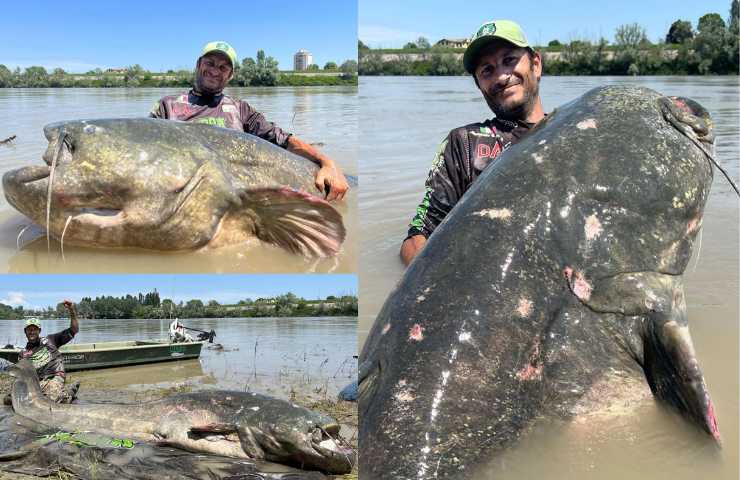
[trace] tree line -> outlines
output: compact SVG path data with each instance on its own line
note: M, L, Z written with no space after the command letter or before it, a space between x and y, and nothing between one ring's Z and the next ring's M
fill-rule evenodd
M574 40L563 44L557 39L550 41L546 47L533 47L544 55L544 70L547 75L681 75L740 74L740 33L739 28L740 0L731 0L730 14L726 22L719 13L708 13L699 18L695 28L689 20L675 20L663 39L655 45L648 40L645 28L637 23L623 25L617 28L613 45L603 37L595 42L588 40ZM465 75L460 54L465 50L431 46L426 38L420 36L416 41L407 43L403 49L395 50L370 49L362 42L358 41L359 75ZM412 61L406 54L417 54ZM390 54L398 58L388 58Z
M43 66L31 66L23 70L19 68L12 70L0 63L0 88L19 87L28 88L107 87L187 87L192 85L194 80L194 70L171 70L161 73L153 73L136 64L119 71L104 71L98 68L83 74L71 74L58 67L49 72ZM267 56L263 50L258 50L256 58L247 57L235 65L234 76L229 85L234 87L257 86L310 85L330 85L357 84L357 64L356 60L347 60L338 66L335 62L330 61L325 64L323 70L313 63L308 70L312 72L341 73L341 75L312 76L298 75L287 72L279 72L278 61L271 56Z
M205 303L199 299L176 302L168 298L161 299L156 289L145 294L118 296L83 297L75 307L80 318L94 318L117 319L142 318L160 319L175 318L215 318L262 317L331 316L358 316L358 301L355 295L328 296L323 299L307 300L290 292L271 298L244 299L234 304L221 304L215 300L210 300ZM13 307L0 303L0 319L19 319L31 316L46 318L63 318L68 316L67 310L62 303L39 310L25 309L21 306Z

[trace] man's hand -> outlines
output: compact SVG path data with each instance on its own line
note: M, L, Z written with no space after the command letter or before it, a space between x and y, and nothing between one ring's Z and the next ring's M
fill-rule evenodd
M413 235L405 240L402 244L400 254L402 260L405 266L409 265L413 259L424 246L427 240L423 235Z
M79 324L73 301L66 299L62 301L69 313L70 317L70 328L73 335L77 334L79 330Z
M312 146L293 135L288 138L287 149L291 152L304 157L318 164L320 168L315 178L315 184L317 188L328 201L339 200L343 199L349 187L347 180L341 171L332 160L324 155Z
M331 165L323 165L317 173L315 180L315 184L318 190L323 193L328 201L338 200L342 200L349 187L347 180L343 174L332 162Z

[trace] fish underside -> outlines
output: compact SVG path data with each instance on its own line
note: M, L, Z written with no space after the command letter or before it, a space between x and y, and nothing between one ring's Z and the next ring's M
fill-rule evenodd
M45 165L23 167L3 174L3 186L6 198L11 205L39 225L46 227L49 236L68 244L89 247L135 247L158 250L189 250L242 243L255 237L306 257L324 257L338 254L346 234L341 214L318 194L313 182L319 166L249 134L213 126L155 119L103 119L54 123L44 128L49 145L43 157Z
M598 409L632 385L648 383L655 397L719 440L714 410L689 335L681 276L689 260L712 179L712 167L701 145L712 148L711 121L705 110L691 100L665 97L648 89L632 87L598 87L552 113L547 120L488 167L434 234L386 301L374 323L360 357L360 477L370 479L470 478L498 452L514 443L538 417L568 418Z
M332 418L282 400L254 393L223 391L214 391L175 395L160 400L133 405L113 404L59 404L52 402L42 395L34 369L27 360L22 360L9 371L15 378L11 393L14 412L24 417L53 428L61 428L71 432L91 431L118 438L122 437L178 447L186 450L225 456L263 460L332 473L348 473L353 468L353 452L344 446L339 435L339 426Z

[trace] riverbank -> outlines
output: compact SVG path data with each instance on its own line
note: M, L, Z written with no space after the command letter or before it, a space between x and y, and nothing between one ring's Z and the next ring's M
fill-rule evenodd
M42 67L30 67L23 72L19 70L12 72L0 64L0 88L123 88L180 87L190 87L193 83L193 71L174 71L158 73L100 72L81 74L61 72L54 72L50 74ZM252 86L280 87L285 86L335 86L358 85L357 73L336 71L315 71L307 72L285 71L276 73L275 82L257 83ZM235 77L227 86L232 87L245 86L242 79Z
M310 384L304 381L305 372L292 372L286 381L291 384L289 400L296 404L330 416L340 424L342 437L356 452L358 447L358 421L357 404L330 398L322 388L322 383L325 379L317 378ZM167 383L143 389L131 387L113 387L106 381L80 373L69 374L69 381L82 380L79 398L80 403L118 402L123 403L137 403L157 400L172 395L207 390L209 386L185 381ZM0 462L0 480L23 480L47 478L2 471L2 462ZM0 399L11 392L12 378L6 373L0 373ZM357 478L357 464L352 472L346 475L328 476L332 479L351 480ZM65 472L62 464L58 473L59 479L72 480L78 478ZM4 450L11 451L21 446L10 444L1 438L0 444L5 446ZM280 397L274 391L260 392ZM0 405L0 409L10 408Z

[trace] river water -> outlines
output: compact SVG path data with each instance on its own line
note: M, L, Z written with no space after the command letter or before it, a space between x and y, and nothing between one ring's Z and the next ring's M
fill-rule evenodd
M336 398L338 391L357 377L356 350L357 319L353 317L298 317L294 318L227 318L181 319L184 326L206 331L215 330L217 336L213 342L222 345L224 349L214 349L213 345L205 344L198 359L70 373L71 378L82 381L81 398L91 400L91 391L95 390L92 399L102 401L115 401L110 396L110 390L121 391L124 396L148 391L171 388L245 390L268 394L287 399L294 392L308 398ZM87 343L109 341L167 339L170 320L131 319L121 320L83 319L73 343ZM0 320L0 344L25 345L22 320ZM49 334L68 327L69 319L42 321L43 332Z
M555 479L659 479L684 480L699 478L738 479L738 376L738 222L738 198L718 171L705 212L700 259L693 258L684 276L689 321L696 350L712 396L723 437L723 449L719 452L708 446L704 438L651 401L636 407L636 414L607 423L564 427L541 427L492 463L485 478L508 479L538 478ZM389 292L400 278L404 269L397 254L406 233L407 225L423 195L424 183L438 144L451 129L492 116L469 77L361 77L359 100L359 136L360 175L363 186L360 196L361 235L360 286L360 345ZM643 85L669 95L691 97L710 111L716 126L717 157L737 184L740 173L740 86L738 77L544 77L540 92L547 112L599 85L623 83Z
M357 189L353 189L337 207L344 217L348 233L342 251L334 258L317 261L304 259L272 246L257 242L207 251L184 253L167 253L128 249L94 249L65 246L62 258L59 243L54 243L49 253L40 228L25 231L21 242L24 246L19 250L17 246L17 235L30 221L8 205L4 195L0 196L0 270L14 273L101 272L147 273L208 272L356 272L358 258ZM42 164L41 156L48 144L43 134L43 125L58 121L82 119L135 117L146 116L156 101L163 96L185 90L174 88L145 88L125 89L92 88L88 89L0 89L0 140L16 135L16 140L10 146L0 146L0 173L23 166ZM357 86L334 86L329 87L261 87L227 89L227 94L247 100L271 121L308 142L315 144L347 173L357 175Z

